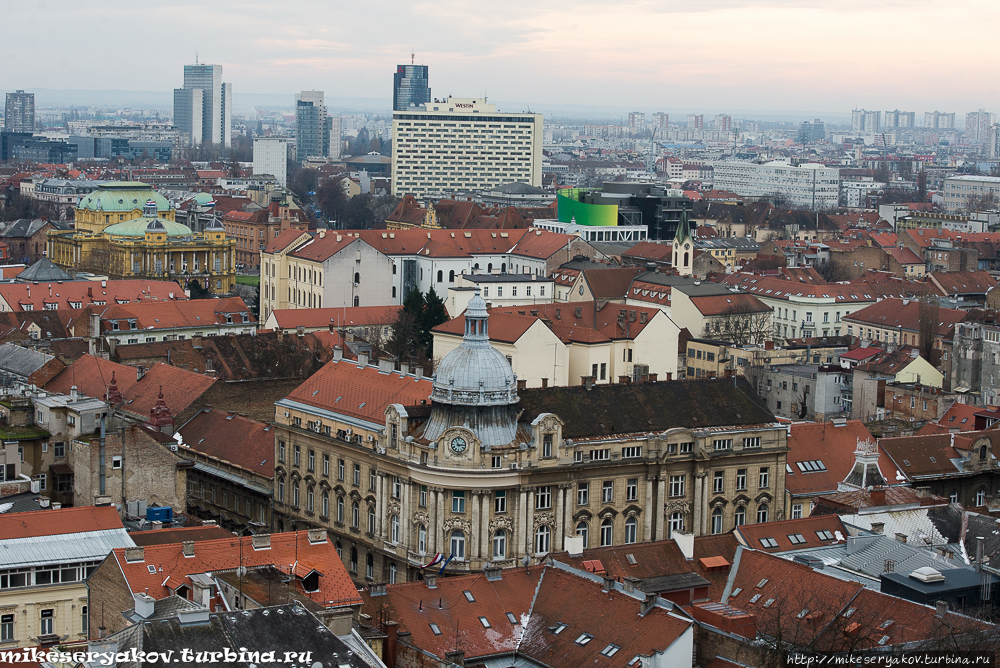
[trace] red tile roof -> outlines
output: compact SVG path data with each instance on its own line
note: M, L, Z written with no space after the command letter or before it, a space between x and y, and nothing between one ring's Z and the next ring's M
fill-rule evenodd
M39 283L12 283L0 284L0 296L14 311L33 310L44 310L47 304L56 304L57 309L73 309L75 304L80 303L84 307L100 302L110 305L118 302L135 304L148 302L184 300L187 304L187 295L178 283L168 281L120 280L107 281L78 281ZM30 305L31 309L24 309Z
M891 246L884 248L884 250L902 265L914 264L915 265L923 265L925 262L910 249L905 247Z
M36 537L120 529L125 529L114 506L84 506L53 510L0 514L0 540Z
M640 258L652 261L669 262L672 258L672 245L666 244L644 241L636 244L623 253L622 256Z
M965 272L933 272L929 275L929 279L937 288L941 295L973 295L984 294L997 285L997 281L986 271L967 271Z
M100 311L102 332L128 331L129 327L127 321L134 318L137 322L137 330L156 330L176 328L205 327L227 324L227 316L232 316L234 324L243 324L242 315L246 313L248 326L257 321L251 310L239 296L219 299L199 299L180 302L151 302L122 305L110 305ZM112 322L119 322L119 330L113 330Z
M216 382L215 378L196 373L161 363L150 368L141 379L122 392L124 400L122 409L137 416L148 417L162 390L166 404L172 415L178 415L195 402Z
M489 325L489 336L492 341L514 343L540 318L527 315L523 316L516 313L509 313L493 309L490 314ZM452 335L460 337L464 335L465 327L465 318L464 314L434 328L433 332Z
M369 306L365 307L329 308L299 309L279 309L272 311L281 329L294 329L299 326L303 326L308 329L335 326L354 327L372 325L389 325L395 323L402 306Z
M378 423L384 423L384 411L390 404L417 405L423 400L429 401L432 383L428 378L417 378L396 373L383 373L375 366L360 368L353 361L341 360L329 362L288 396L287 400L293 401Z
M801 549L815 548L844 542L849 533L838 515L830 514L794 519L744 525L735 529L738 540L747 547L768 552L782 552ZM833 538L821 537L818 532L828 532Z
M636 279L631 285L627 296L628 300L646 302L666 306L671 306L671 287L657 284Z
M191 575L234 569L240 566L251 567L269 565L289 574L293 564L319 571L319 592L309 594L310 598L324 607L335 607L360 603L361 599L336 550L326 537L319 543L309 543L307 531L270 534L270 549L253 549L251 537L200 541L196 543L193 557L185 557L180 543L146 546L143 551L143 561L127 562L124 549L118 548L112 552L112 557L118 564L132 593L144 592L158 600L174 593L164 584L169 579L176 583L192 586ZM151 573L147 566L154 566L156 571Z
M949 429L958 429L962 431L971 431L975 429L975 421L974 417L976 412L980 411L982 407L973 405L963 404L955 401L943 415L937 424Z
M906 300L889 298L881 301L844 316L843 320L854 323L894 329L900 328L912 332L919 332L921 324L921 306L918 300ZM936 335L945 336L954 328L955 324L963 321L968 315L967 311L945 308L937 308L937 322L935 329Z
M304 240L309 239L309 234L303 231L289 228L283 231L276 237L269 242L264 252L272 254L280 252L304 242Z
M181 527L130 532L130 536L136 545L145 546L180 543L186 541L199 541L223 539L228 539L232 537L232 533L216 525L203 526Z
M624 299L628 294L629 287L635 278L646 270L636 267L617 267L602 269L584 269L583 274L583 279L588 286L594 299Z
M199 412L180 428L179 432L183 439L183 445L211 457L240 467L246 470L265 477L274 478L274 431L270 424L249 419L245 416L214 410L209 406Z
M707 316L725 315L731 313L769 313L773 311L772 307L766 305L758 298L752 294L740 293L732 293L724 295L694 296L689 298L692 303L702 315Z
M80 394L102 400L107 399L107 388L111 385L113 376L118 390L123 393L130 389L138 381L136 368L119 364L86 353L44 386L45 391L66 394L70 394L72 386L76 386Z
M816 285L796 280L788 280L771 276L761 276L744 273L733 273L724 280L725 284L739 287L742 291L754 294L762 298L781 299L786 300L792 297L824 298L833 299L839 304L872 302L889 297L904 297L914 294L924 294L927 290L926 284L901 282L853 284L820 284Z
M527 316L533 311L538 311L538 317L548 319L547 324L560 339L566 342L596 343L609 340L634 339L656 317L665 317L658 308L608 302L602 305L596 301L586 302L562 302L524 306L516 306L493 309L491 313L504 313ZM577 308L581 314L577 318Z
M799 423L791 425L787 441L788 446L787 463L792 471L785 476L785 488L794 496L808 496L836 492L839 483L846 479L855 464L855 451L859 441L875 441L873 436L860 420L848 420L844 426L837 426L832 422ZM890 459L881 453L878 465L883 478L890 481L894 479L894 468Z

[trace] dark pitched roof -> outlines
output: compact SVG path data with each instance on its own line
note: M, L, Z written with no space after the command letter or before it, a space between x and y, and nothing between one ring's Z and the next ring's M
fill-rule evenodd
M41 282L54 281L68 281L73 280L71 276L64 271L47 258L43 258L28 267L17 275L17 279L21 281Z
M520 391L520 406L529 420L542 413L555 413L565 424L563 435L567 438L588 438L614 434L654 432L673 427L705 427L754 425L774 423L776 419L742 377L735 381L727 379L657 382L653 383L594 385L589 391L585 386L525 389Z
M183 439L183 445L210 457L235 465L264 477L274 478L274 432L269 424L252 420L244 416L215 410L210 407L206 407L180 428L179 432Z

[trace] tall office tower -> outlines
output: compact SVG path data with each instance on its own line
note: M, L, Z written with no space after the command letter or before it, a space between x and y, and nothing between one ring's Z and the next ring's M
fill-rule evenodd
M660 130L664 130L668 129L669 118L669 114L662 112L657 112L653 114L653 125L655 129Z
M639 133L645 130L645 112L634 111L636 112L630 112L628 116L628 127L631 133Z
M982 109L976 112L970 112L966 113L965 132L966 138L970 141L978 143L983 143L987 140L992 122L992 118L993 114Z
M730 132L732 129L732 117L728 115L716 115L714 122L715 130L719 132Z
M311 157L326 157L330 154L331 134L331 121L324 103L324 95L322 91L304 91L296 96L296 158L299 162Z
M329 117L329 148L328 157L333 158L341 158L342 136L342 118L338 116Z
M207 143L221 144L227 147L231 146L231 126L232 84L222 82L222 65L193 64L184 66L184 88L174 90L174 124L180 131L189 133L192 145ZM200 113L200 129L195 120ZM196 101L200 96L200 108ZM182 91L193 91L188 94Z
M25 93L22 89L15 92L6 94L4 130L11 132L33 132L35 128L34 93Z
M995 159L1000 158L1000 124L995 124L991 126L988 136L987 143L988 157L991 159Z
M392 130L392 195L414 194L418 199L491 188L515 182L541 187L543 119L541 114L497 112L495 105L487 104L484 99L450 98L401 111L394 112ZM435 125L433 133L427 133L428 123Z
M687 129L692 130L700 130L704 129L704 116L699 114L687 114Z
M825 124L820 118L813 121L804 121L801 126L798 136L799 143L807 143L813 141L821 141L825 139Z
M898 110L885 111L885 121L884 128L889 129L900 127L899 122L900 122L899 118L902 112Z
M253 142L253 175L272 175L283 188L287 185L288 138L283 137L254 137Z
M940 112L935 110L934 112L925 112L924 123L924 127L930 129L954 129L955 125L955 113L950 113Z
M428 84L428 67L423 65L419 66L412 65L398 65L394 76L393 111L406 111L411 105L416 106L431 102L431 90Z

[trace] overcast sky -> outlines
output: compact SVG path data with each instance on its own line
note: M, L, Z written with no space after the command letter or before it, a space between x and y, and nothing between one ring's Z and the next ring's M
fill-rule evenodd
M479 96L540 105L587 105L637 108L819 111L846 112L853 108L964 111L981 108L999 112L995 29L1000 23L1000 3L993 0L773 0L595 1L507 0L500 2L433 0L364 2L293 0L286 2L103 0L94 3L75 0L7 1L2 11L6 28L0 47L0 88L109 89L167 91L182 84L182 65L195 61L221 64L236 93L292 93L303 88L325 90L328 97L390 98L394 65L408 62L412 47L418 64L428 64L433 95Z

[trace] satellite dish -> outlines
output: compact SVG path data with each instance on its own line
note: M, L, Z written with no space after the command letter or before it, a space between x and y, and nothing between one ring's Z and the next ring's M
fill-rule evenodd
M522 565L526 567L530 565L531 561L531 557L530 556L526 554L522 559Z

